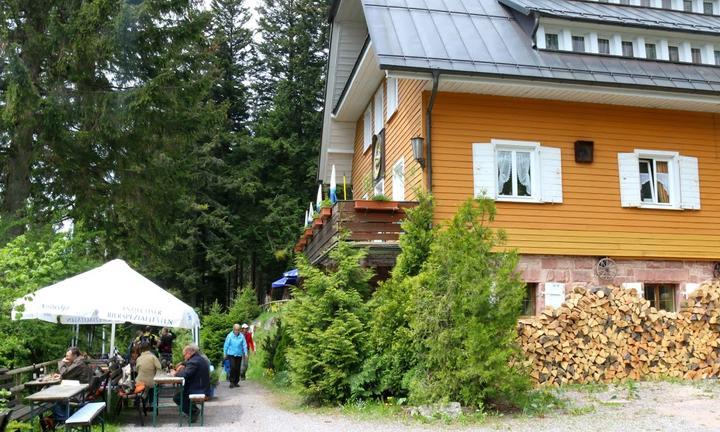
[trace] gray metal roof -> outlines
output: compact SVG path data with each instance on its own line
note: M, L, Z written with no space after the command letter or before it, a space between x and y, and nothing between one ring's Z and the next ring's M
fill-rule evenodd
M425 71L435 69L454 74L473 74L509 78L571 81L579 83L654 88L660 90L720 92L720 67L704 66L596 55L546 51L533 49L531 37L514 17L511 11L494 0L362 0L369 31L381 68L386 69Z
M573 20L630 26L686 32L696 32L712 34L720 34L720 17L665 9L573 0L498 0L502 3L526 15L535 12L543 16L547 16Z

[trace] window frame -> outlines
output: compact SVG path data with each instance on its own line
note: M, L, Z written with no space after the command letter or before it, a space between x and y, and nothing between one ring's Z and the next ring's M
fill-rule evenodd
M395 77L388 77L386 80L386 85L387 89L386 93L387 103L386 101L387 106L385 114L385 122L389 121L394 115L397 111L399 106L399 79Z
M376 135L384 128L385 119L384 112L384 89L382 83L376 91L373 98L373 134Z
M374 183L373 188L373 195L371 196L385 195L385 179L384 177Z
M545 34L545 48L543 49L552 50L559 50L560 48L560 38L559 33L555 33L549 32ZM549 40L554 37L555 41L555 45L554 47L550 47Z
M520 315L522 317L532 317L537 315L538 309L537 301L538 283L536 282L525 282L525 294L523 298L523 302L522 311ZM529 308L532 309L531 313L527 313Z
M677 294L679 288L677 284L667 283L643 283L643 297L646 301L650 302L651 307L653 307L657 310L664 310L668 312L676 312L678 309ZM663 288L671 288L672 310L664 309L660 307L660 290ZM649 288L653 288L653 299L651 300L647 298L647 291Z
M622 39L621 44L622 57L630 58L634 58L635 56L635 52L634 43L631 41L623 40ZM629 54L625 52L627 47L629 50Z
M392 201L405 201L405 168L404 157L402 157L396 161L392 168L392 184L393 188L392 193ZM398 183L402 184L402 194L399 194L395 187L399 184Z
M579 35L573 34L571 37L572 51L578 53L587 53L586 46L586 35Z
M540 176L539 153L540 143L527 141L502 140L492 139L491 144L493 145L494 161L495 189L496 201L509 202L541 202L541 187ZM513 166L512 174L513 190L514 195L500 195L501 186L498 177L498 160L497 155L499 151L508 151L513 152L513 156L512 160ZM516 153L518 151L530 153L530 172L531 182L530 186L531 192L529 196L516 196L517 190Z
M366 153L372 146L373 128L373 121L374 121L371 110L372 104L369 104L363 114L363 149L362 154Z
M681 209L680 204L680 196L679 173L677 167L677 163L679 156L678 152L651 150L635 150L634 152L638 157L638 175L640 167L644 160L652 160L654 173L651 179L651 186L654 191L657 180L656 163L659 161L668 163L668 184L669 203L661 203L657 202L657 192L652 193L653 197L653 202L647 202L642 200L642 190L640 193L640 208L669 209ZM637 187L642 188L642 179Z

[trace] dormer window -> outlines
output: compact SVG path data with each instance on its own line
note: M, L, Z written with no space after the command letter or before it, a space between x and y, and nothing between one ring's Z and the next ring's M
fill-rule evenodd
M646 58L649 59L657 59L657 49L656 44L652 43L646 43L645 46Z
M702 60L701 51L699 48L691 48L691 51L692 63L698 64L702 64Z
M634 56L633 47L633 43L629 41L622 41L622 55L625 57L632 57Z
M704 2L703 3L703 13L707 15L712 15L714 11L713 4L714 3L706 1Z
M692 4L692 0L684 0L683 3L683 10L686 12L691 12L693 11Z
M553 50L559 50L559 39L558 34L548 33L546 33L545 37L545 41L546 49Z
M672 7L672 0L662 0L662 8L667 9L671 9Z
M572 50L575 52L585 52L585 37L583 36L572 36Z
M601 54L609 55L610 53L610 40L605 38L598 38L598 53Z
M720 51L716 50L714 51L715 65L716 65L720 66Z

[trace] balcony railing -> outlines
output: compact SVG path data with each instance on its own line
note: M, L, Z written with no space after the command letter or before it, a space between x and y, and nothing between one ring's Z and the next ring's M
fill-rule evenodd
M359 247L367 247L368 253L365 264L371 266L389 267L393 265L396 257L399 252L399 238L402 230L401 223L405 216L405 209L414 207L417 202L379 201L357 200L359 201L339 201L331 208L322 209L320 216L314 220L312 226L306 229L297 244L295 250L304 253L313 264L325 265L329 263L329 253L339 240L341 233L346 232L346 240Z

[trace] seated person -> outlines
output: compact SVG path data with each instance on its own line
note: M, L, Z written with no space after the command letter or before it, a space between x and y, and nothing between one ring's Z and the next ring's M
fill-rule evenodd
M161 370L161 364L157 357L152 353L150 343L144 340L140 345L140 355L136 361L136 367L137 375L135 379L136 383L142 382L147 390L148 400L152 404L153 398L154 378L157 372Z
M53 378L60 378L64 380L76 380L83 384L88 384L92 376L92 372L90 368L86 363L84 358L77 347L70 347L67 351L65 356L58 364L58 373L54 374ZM53 407L53 417L58 422L64 422L67 418L67 403L56 403Z
M189 344L183 350L183 355L184 361L171 375L185 378L184 388L182 393L178 392L174 398L175 404L180 405L182 400L182 410L187 415L190 411L190 407L189 394L205 394L209 386L210 377L209 376L209 362L203 358L199 352L199 348L194 344ZM197 418L194 410L193 412L193 418Z

